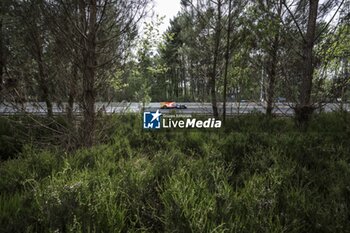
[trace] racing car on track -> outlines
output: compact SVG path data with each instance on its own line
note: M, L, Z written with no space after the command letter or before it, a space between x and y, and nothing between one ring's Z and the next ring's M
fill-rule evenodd
M160 104L160 108L163 109L187 109L187 106L185 105L176 104L176 102L161 102Z

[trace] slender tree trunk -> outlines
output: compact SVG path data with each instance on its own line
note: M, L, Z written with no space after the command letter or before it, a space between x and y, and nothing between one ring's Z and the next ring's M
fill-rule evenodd
M174 97L177 98L178 98L179 94L179 79L180 81L179 75L178 68L176 68L175 67L174 72L175 70L174 75L175 73L174 78Z
M36 58L38 67L39 75L39 84L42 91L42 97L46 104L47 109L47 113L49 117L52 117L53 115L52 107L52 103L50 99L50 91L49 89L47 76L45 72L44 67L42 53L42 44L38 41L40 41L39 34L37 37L37 56Z
M84 145L88 147L92 146L94 142L95 120L95 84L96 62L96 25L97 9L96 0L89 0L89 20L87 25L88 29L87 37L85 41L84 55L83 80L83 106L84 110L83 112L84 120L83 131L83 135Z
M231 10L232 0L229 0L228 18L227 35L226 45L225 60L224 80L223 95L223 122L227 121L226 120L226 110L227 92L227 83L228 69L230 54L230 36L231 28L230 30L231 24Z
M210 77L210 92L212 105L213 113L214 117L219 117L217 105L216 90L216 83L217 69L218 63L219 51L221 31L221 0L218 0L217 5L218 14L215 31L215 36L214 43L215 41L214 54L213 65Z
M73 118L73 114L74 102L76 96L76 92L78 73L78 68L76 64L73 64L72 71L72 75L70 81L69 88L68 105L67 112L67 116L69 121L72 122Z
M74 107L74 103L77 96L78 76L79 69L78 64L81 60L79 59L78 58L82 51L78 48L74 48L73 53L73 60L71 70L71 77L69 81L69 89L68 100L67 113L67 117L70 123L72 123L73 122L74 114L73 115ZM75 9L74 13L76 18L77 19L75 19L78 23L80 20L82 28L85 20L85 13L84 4L81 2L76 2ZM77 37L81 46L84 47L84 38L83 34L78 34ZM80 31L85 32L85 29Z
M347 90L347 83L349 79L349 69L348 60L345 56L345 58L342 58L343 62L343 75L341 83L342 83L341 88L341 100L340 111L342 112L346 112L346 107L344 110L344 104L346 101L346 94L345 94Z
M267 96L267 103L266 114L271 117L273 108L275 94L275 90L276 74L277 64L278 60L277 60L279 44L279 34L280 33L276 32L272 47L271 53L270 56L270 63L268 67L268 77Z
M272 114L274 102L275 94L275 88L277 71L278 57L278 52L280 44L280 20L282 12L282 7L283 3L282 0L280 0L279 3L277 10L271 20L275 23L277 23L277 27L274 33L273 41L271 47L269 51L269 61L268 65L267 72L268 83L266 93L267 94L266 99L267 102L266 115L271 116Z
M183 53L181 55L182 66L181 67L181 72L183 87L182 96L183 94L183 99L185 99L187 94L186 87L186 68L185 59Z
M313 51L315 36L316 28L316 24L318 5L318 0L310 0L309 14L307 27L307 31L303 47L304 70L303 75L300 98L299 100L301 105L308 106L310 103L312 84L313 73L314 69L313 62Z
M313 52L315 37L316 27L316 23L318 11L318 6L319 0L309 0L309 11L307 27L306 35L305 35L302 54L303 54L303 72L299 95L299 102L295 109L296 117L299 124L303 125L307 124L312 113L314 109L311 105L310 101L311 99L312 82L314 69L313 60Z
M0 92L1 94L3 87L3 74L5 63L4 48L3 41L3 34L2 29L3 31L3 26L2 19L0 19ZM2 95L0 94L0 102L2 99ZM2 12L2 9L1 10Z

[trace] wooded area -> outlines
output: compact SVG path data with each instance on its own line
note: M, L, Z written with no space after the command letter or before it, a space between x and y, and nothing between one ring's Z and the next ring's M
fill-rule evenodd
M0 232L279 232L349 232L350 210L350 142L350 116L344 104L350 104L350 0L181 0L181 9L163 34L159 29L165 17L153 14L154 1L150 0L0 0L0 104L20 108L26 104L44 102L47 110L43 116L26 112L0 117ZM96 102L138 102L143 109L150 102L170 101L203 103L210 102L214 118L224 121L222 128L215 130L164 130L159 132L142 130L142 116L138 113L105 114L96 109ZM227 106L232 103L255 102L265 107L265 113L228 117ZM294 117L275 117L276 102L284 102L294 110ZM339 111L332 113L320 113L325 103L339 103ZM54 106L62 106L64 114L54 115ZM79 106L81 114L75 114L74 106Z
M1 101L20 103L31 101L46 101L48 116L52 116L52 102L68 102L67 114L71 119L73 102L79 103L84 109L85 124L89 130L94 128L94 101L139 101L143 102L171 100L180 101L211 101L214 115L218 118L217 102L248 100L253 101L267 101L266 114L271 115L275 100L279 97L293 103L299 121L307 121L308 117L319 104L338 100L349 101L349 2L344 0L312 1L293 1L271 0L267 1L225 0L212 1L202 0L193 1L181 0L182 8L163 36L158 33L161 16L147 23L140 35L141 21L152 12L150 0L134 1L111 1L107 0L93 1L47 1L43 0L23 1L3 0L1 6ZM85 135L85 143L91 144L89 137Z

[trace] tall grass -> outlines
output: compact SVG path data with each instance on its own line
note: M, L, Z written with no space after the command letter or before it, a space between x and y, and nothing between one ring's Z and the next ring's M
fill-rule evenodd
M266 119L260 115L231 119L225 127L219 130L200 131L196 130L180 131L142 131L139 117L108 119L115 127L108 129L109 140L91 149L82 149L69 153L58 150L47 151L26 144L15 157L0 163L0 232L250 232L350 232L350 152L348 116L338 119L336 115L326 114L314 118L307 133L294 129L292 119Z

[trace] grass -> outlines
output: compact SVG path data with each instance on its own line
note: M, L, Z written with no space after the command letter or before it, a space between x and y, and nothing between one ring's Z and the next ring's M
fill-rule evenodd
M139 117L131 116L105 118L111 126L106 133L109 139L90 149L82 149L72 152L65 152L57 148L49 150L23 144L21 150L0 164L0 232L250 232L350 232L350 146L349 115L324 114L314 117L308 132L300 132L294 128L292 119L285 118L267 119L260 115L247 116L231 119L221 130L142 131Z

